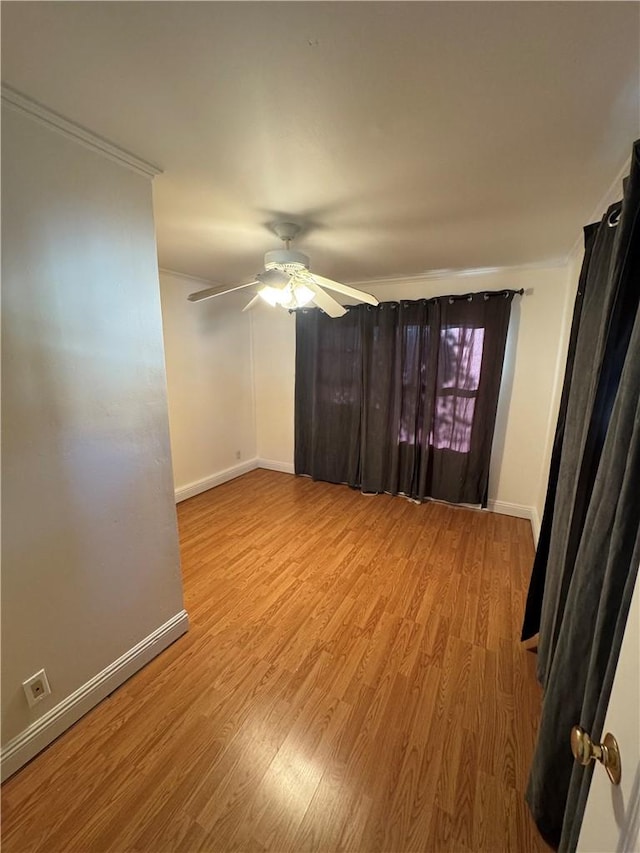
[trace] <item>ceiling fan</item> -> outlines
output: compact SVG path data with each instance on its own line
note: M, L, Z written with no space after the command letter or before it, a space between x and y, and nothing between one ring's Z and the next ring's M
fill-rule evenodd
M225 294L248 287L261 286L258 292L242 311L247 311L262 299L272 306L281 306L287 309L292 309L313 303L331 317L340 317L346 313L346 308L325 290L329 290L372 305L378 305L378 299L367 293L316 274L309 271L309 259L304 253L290 249L290 243L301 228L296 224L289 222L280 222L273 225L273 230L284 243L285 248L266 252L264 259L265 270L255 276L254 281L221 290L215 287L190 294L188 300L195 302Z

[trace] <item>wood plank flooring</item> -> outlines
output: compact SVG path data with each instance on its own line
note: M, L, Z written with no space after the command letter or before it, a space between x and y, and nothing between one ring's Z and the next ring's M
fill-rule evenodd
M387 496L366 497L348 489L260 469L178 505L185 593L192 629L2 786L3 850L8 853L80 851L84 853L169 853L175 851L234 851L398 853L413 851L545 851L522 799L541 705L534 675L535 656L521 648L518 638L533 550L528 521L433 503L420 505Z

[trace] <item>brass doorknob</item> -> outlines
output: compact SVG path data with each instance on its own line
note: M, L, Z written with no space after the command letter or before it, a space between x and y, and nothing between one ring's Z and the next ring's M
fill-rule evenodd
M611 781L614 785L620 784L621 776L621 761L619 749L616 738L608 732L601 744L593 743L589 735L578 726L573 726L571 733L571 748L575 759L582 765L587 766L592 759L600 761L604 766Z

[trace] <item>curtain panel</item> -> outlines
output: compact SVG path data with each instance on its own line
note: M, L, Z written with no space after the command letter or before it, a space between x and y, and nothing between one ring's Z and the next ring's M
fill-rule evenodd
M344 483L368 493L404 494L416 500L435 498L457 503L487 504L489 465L513 291L499 291L415 301L387 302L375 307L361 304L351 307L344 317L332 319L316 308L296 311L295 462L295 472L335 483Z
M575 353L570 354L565 380L566 413L561 412L556 437L559 448L551 472L543 523L548 539L535 561L524 630L527 634L539 627L538 676L545 689L541 719L526 797L540 831L551 844L563 851L575 851L593 769L574 762L568 745L572 725L580 725L596 742L600 740L640 558L640 142L634 143L630 175L625 184L623 202L611 206L598 226L586 231L586 248L579 290L583 291L581 309L574 315Z
M587 288L594 277L589 275L591 258L599 228L597 223L584 227L584 254L574 306L562 392L553 444L544 510L528 592L521 636L522 642L531 639L539 632L547 564L549 557L554 510L558 489L564 439L567 422L567 413L577 352L582 358L591 359L594 351L587 346L591 341L589 334L592 321L581 326L582 311ZM598 308L593 308L594 300L587 304L588 309L598 317ZM579 361L576 373L584 372L584 367ZM565 481L560 486L561 493Z

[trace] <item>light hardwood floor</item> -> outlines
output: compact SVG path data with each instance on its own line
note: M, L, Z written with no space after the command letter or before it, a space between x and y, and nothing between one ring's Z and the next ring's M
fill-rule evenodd
M267 851L345 851L403 853L410 851L545 851L522 799L541 705L532 653L520 648L518 637L534 546L528 521L433 503L419 505L387 496L366 497L346 488L267 471L256 471L178 505L186 605L192 630L132 678L3 786L3 850L61 852Z

